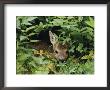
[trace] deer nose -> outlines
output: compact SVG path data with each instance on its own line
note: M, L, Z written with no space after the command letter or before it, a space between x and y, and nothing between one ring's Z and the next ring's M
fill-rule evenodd
M66 58L64 56L60 56L59 58L60 60L64 60Z
M65 60L61 60L62 63L66 63L66 61Z

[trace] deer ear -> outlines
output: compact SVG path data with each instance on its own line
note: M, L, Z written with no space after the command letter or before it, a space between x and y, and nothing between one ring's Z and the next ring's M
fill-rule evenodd
M50 31L49 32L50 42L54 45L58 40L58 36Z

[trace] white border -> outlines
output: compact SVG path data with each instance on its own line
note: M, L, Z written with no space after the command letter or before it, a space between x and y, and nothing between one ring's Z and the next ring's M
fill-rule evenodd
M100 87L106 87L107 85L107 42L107 5L96 5L75 5L77 4L61 5L37 5L11 5L11 4L5 6L5 46L6 49L5 54L6 52L5 57L5 86L8 87L62 87ZM16 75L16 16L95 16L95 74L93 75Z

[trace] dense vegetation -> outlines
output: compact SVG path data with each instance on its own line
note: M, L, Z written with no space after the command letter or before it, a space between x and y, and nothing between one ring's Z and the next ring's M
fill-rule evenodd
M93 74L94 72L94 17L92 16L17 16L16 19L16 73L19 74ZM57 60L52 60L52 59L45 56L40 56L36 57L33 53L34 49L32 48L30 48L27 46L37 42L38 42L39 37L37 36L43 31L49 31L47 30L51 30L56 31L57 29L57 34L59 38L59 40L63 42L64 43L68 43L69 47L68 52L69 52L69 56L66 62L63 63Z

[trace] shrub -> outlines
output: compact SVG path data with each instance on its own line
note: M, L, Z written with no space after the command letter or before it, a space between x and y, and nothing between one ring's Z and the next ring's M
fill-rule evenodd
M17 16L16 19L16 49L17 53L16 58L16 65L17 63L16 69L16 73L19 74L93 74L94 72L94 17L92 16ZM38 42L38 37L39 33L48 31L49 30L58 31L55 33L57 33L59 40L63 42L64 44L67 43L69 47L69 56L66 62L64 63L61 62L54 59L52 59L46 56L42 56L36 57L33 53L34 49L28 47L28 45L29 45L35 42Z

